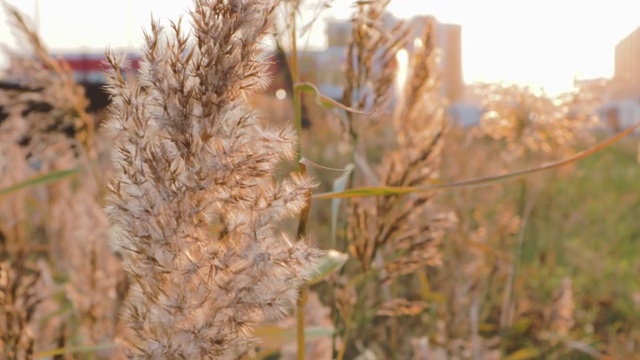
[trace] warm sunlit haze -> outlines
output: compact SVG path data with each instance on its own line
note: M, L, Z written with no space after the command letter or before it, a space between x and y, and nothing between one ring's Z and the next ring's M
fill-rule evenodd
M394 15L404 18L422 14L434 15L441 22L460 24L462 28L462 62L465 82L494 82L521 83L536 87L543 87L549 93L570 90L574 78L612 77L615 44L640 25L636 2L625 0L572 1L568 0L497 0L485 1L463 0L392 0L389 9ZM99 1L61 0L15 0L9 1L38 22L42 36L53 51L101 51L107 46L118 48L136 48L142 41L142 29L148 26L151 11L156 18L175 18L191 5L190 0L119 0ZM323 17L348 18L352 1L336 0L331 3L331 8L323 13ZM318 22L309 38L301 43L320 48L325 44L323 24ZM0 30L0 42L16 46L4 15ZM305 17L310 18L314 9L313 2L308 1Z

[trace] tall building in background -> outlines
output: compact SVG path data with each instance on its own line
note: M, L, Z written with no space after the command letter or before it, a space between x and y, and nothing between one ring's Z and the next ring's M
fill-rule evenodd
M456 24L445 24L439 23L436 29L436 34L438 41L438 45L443 51L441 63L441 67L443 82L443 90L444 94L451 102L455 102L461 99L463 95L465 86L463 76L462 65L461 35L462 31L461 26Z
M463 77L462 66L462 29L460 25L443 23L439 22L434 18L430 16L415 16L408 22L412 32L410 36L420 40L429 21L433 20L436 46L441 52L440 56L439 69L441 80L441 89L442 95L446 97L452 103L458 101L462 98L465 86Z
M602 97L603 104L599 110L599 114L602 120L614 131L618 131L637 123L640 119L640 26L618 42L615 47L614 58L615 62L614 75L612 79L605 85Z
M628 35L617 44L615 48L615 66L614 81L616 85L616 92L618 97L640 96L640 27Z
M352 30L352 25L350 21L331 19L327 21L326 27L326 31L327 45L329 49L334 48L346 47L350 39Z
M409 52L413 51L413 47L421 39L429 21L433 21L436 45L440 50L439 75L441 79L440 93L452 103L461 100L465 86L463 77L462 66L461 36L462 30L460 25L441 23L429 16L417 16L407 21L410 29L409 42ZM346 49L351 36L351 22L347 20L328 20L326 31L328 48L322 56L322 62L318 62L319 66L326 70L328 64L337 70L341 67L342 63L326 63L330 60L340 60L344 61ZM391 14L386 12L383 17L383 25L389 30L400 21ZM330 85L335 88L336 83Z

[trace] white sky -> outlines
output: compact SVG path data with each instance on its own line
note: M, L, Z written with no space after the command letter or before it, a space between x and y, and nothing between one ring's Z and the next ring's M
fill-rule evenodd
M569 89L573 78L608 77L613 74L614 47L616 43L640 25L640 2L635 0L399 0L392 0L389 8L396 16L407 17L418 14L432 14L440 21L460 24L462 28L463 72L466 81L498 81L517 82L543 87L550 92ZM8 0L29 16L35 17L35 4L39 3L39 23L42 36L52 50L103 51L107 45L118 48L139 46L142 39L141 29L148 26L151 11L155 17L175 19L191 5L191 0ZM341 18L348 18L352 1L335 0L326 15ZM0 43L15 44L3 13L0 28ZM323 27L317 26L309 44L323 45Z

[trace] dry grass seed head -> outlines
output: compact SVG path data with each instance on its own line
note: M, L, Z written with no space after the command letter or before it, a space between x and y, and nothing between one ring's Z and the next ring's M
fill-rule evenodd
M117 245L121 249L125 266L133 281L125 316L134 334L128 342L131 357L203 357L236 358L247 350L251 342L250 329L261 321L281 317L291 308L309 266L318 254L304 242L291 242L274 233L277 222L300 211L315 183L306 176L292 176L282 181L275 180L274 171L280 160L292 157L295 137L291 130L273 130L262 128L256 115L247 104L247 96L264 85L263 73L266 67L261 41L269 26L270 18L276 4L272 1L197 1L190 14L193 24L192 38L182 38L179 22L167 35L157 23L147 35L142 71L137 79L125 80L122 75L122 61L111 54L110 91L114 99L110 127L115 132L116 148L114 159L118 171L110 187L108 211L123 231ZM216 222L215 232L209 225Z
M357 8L351 21L352 25L351 40L347 48L345 75L346 82L343 94L342 103L353 108L365 110L378 109L380 113L388 98L396 76L396 52L403 47L409 31L402 22L396 23L390 30L385 18L386 10L389 0L380 1L362 2L357 4ZM355 115L347 112L345 125L352 138L360 131L355 123ZM383 118L385 114L378 114L375 118Z

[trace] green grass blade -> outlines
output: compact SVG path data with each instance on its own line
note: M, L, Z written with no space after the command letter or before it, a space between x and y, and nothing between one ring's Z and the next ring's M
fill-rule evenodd
M305 82L295 84L295 89L301 91L315 94L315 101L318 105L329 108L338 108L348 112L370 116L377 110L375 109L369 112L367 112L352 108L342 104L323 94L319 90L316 86L310 83Z
M277 349L296 340L296 333L295 329L283 328L277 325L269 324L257 327L254 331L254 335L262 340L261 343L265 347L273 349ZM308 340L315 340L320 338L332 336L334 332L332 328L319 327L315 326L304 327L305 338Z
M338 215L341 199L339 198L334 198L331 202L331 247L335 249L336 242L338 219ZM333 185L333 192L341 192L345 191L349 178L352 172L355 167L353 164L348 164L345 168L344 172L341 176L334 180Z
M540 356L540 352L536 349L532 348L525 348L518 350L513 353L510 354L505 357L505 360L525 360L538 358Z
M625 137L635 130L640 127L639 123L586 150L582 151L571 157L537 167L502 175L478 178L449 183L436 184L416 187L393 187L389 186L373 187L363 187L350 189L345 191L316 194L311 198L316 199L356 198L357 197L378 196L399 195L418 192L458 188L466 188L486 186L515 179L567 165L590 156L602 150Z
M69 177L78 173L82 170L77 168L75 169L71 169L51 172L31 178L19 183L3 189L0 189L0 197L19 190L28 187L37 185L44 184L56 181Z
M41 352L34 354L34 358L47 358L67 354L72 354L93 352L97 352L97 351L114 349L118 346L114 343L108 343L110 344L92 345L82 346L63 348L59 348L51 350Z
M302 157L300 161L298 161L306 166L316 168L322 170L327 170L335 172L339 172L343 173L349 171L350 171L349 166L349 164L345 169L333 168L329 167L315 163L310 160L306 158Z

